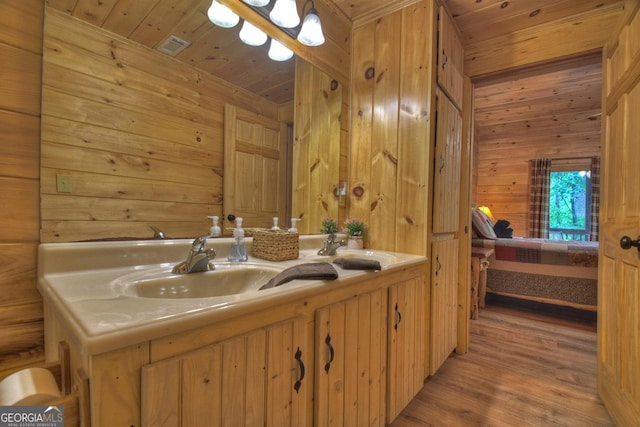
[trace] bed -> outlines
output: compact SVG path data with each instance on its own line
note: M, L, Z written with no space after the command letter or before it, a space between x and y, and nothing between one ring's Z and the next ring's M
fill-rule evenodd
M494 253L489 259L489 266L487 272L487 292L511 297L531 300L545 303L569 306L584 310L597 311L598 242L570 241L523 238L498 238L490 235L472 239L472 246L494 249ZM474 231L477 231L474 220Z

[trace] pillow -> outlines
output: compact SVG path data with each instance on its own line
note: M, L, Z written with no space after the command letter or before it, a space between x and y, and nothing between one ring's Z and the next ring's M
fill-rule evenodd
M497 236L493 228L493 224L491 220L481 211L475 208L472 212L472 225L475 232L482 238L496 240Z
M502 219L498 219L494 225L493 229L495 233L498 238L512 238L513 234L513 230L510 226L509 228L510 222Z

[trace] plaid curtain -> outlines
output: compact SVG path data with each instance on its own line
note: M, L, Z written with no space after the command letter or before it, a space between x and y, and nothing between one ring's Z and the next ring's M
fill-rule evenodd
M530 237L549 239L549 201L550 183L551 159L538 159L529 161L530 177L530 205L529 216L530 214L529 229Z
M592 189L591 198L591 211L590 216L591 216L590 239L592 241L598 241L599 237L599 215L600 193L600 157L591 157L591 185Z

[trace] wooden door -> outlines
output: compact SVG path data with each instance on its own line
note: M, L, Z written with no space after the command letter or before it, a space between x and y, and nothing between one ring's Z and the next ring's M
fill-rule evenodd
M640 2L626 1L624 24L612 42L606 47L604 57L605 62L602 161L603 168L601 189L600 231L598 325L598 384L601 398L618 426L637 426L640 420L640 248L634 247L625 250L621 246L621 238L626 235L632 239L640 239L640 175L638 164L640 157L640 12Z
M440 367L454 350L457 344L458 261L458 239L451 239L435 241L432 244L431 307L431 358L430 362L431 368L431 375L435 374Z
M315 426L385 426L386 350L386 319L387 295L386 290L380 290L317 310L316 317Z
M389 323L388 327L389 343L387 410L387 422L391 423L403 410L422 388L426 376L424 371L426 354L424 337L426 333L425 292L424 277L418 277L392 285L389 289L389 306L388 311Z
M306 418L306 402L311 391L303 374L305 361L309 355L304 352L306 322L302 319L293 319L175 357L142 367L142 395L141 414L143 426L267 426L303 426Z
M272 227L273 217L281 218L280 225L286 225L286 203L290 198L291 190L286 188L286 125L281 123L231 105L225 105L225 111L223 216L226 220L229 214L244 218L244 227ZM233 227L234 223L228 222L223 227Z
M444 94L438 89L437 94L437 114L434 175L433 218L433 233L457 232L459 225L460 185L460 173L462 138L462 119L460 113Z

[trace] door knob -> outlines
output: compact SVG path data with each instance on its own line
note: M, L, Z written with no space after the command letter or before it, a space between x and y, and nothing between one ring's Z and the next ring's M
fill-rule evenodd
M227 219L231 222L235 221L236 217L234 214L228 214L227 217Z
M620 244L621 248L626 249L631 249L629 248L634 247L638 248L639 253L640 251L640 236L638 239L634 240L627 236L623 236L620 240Z

